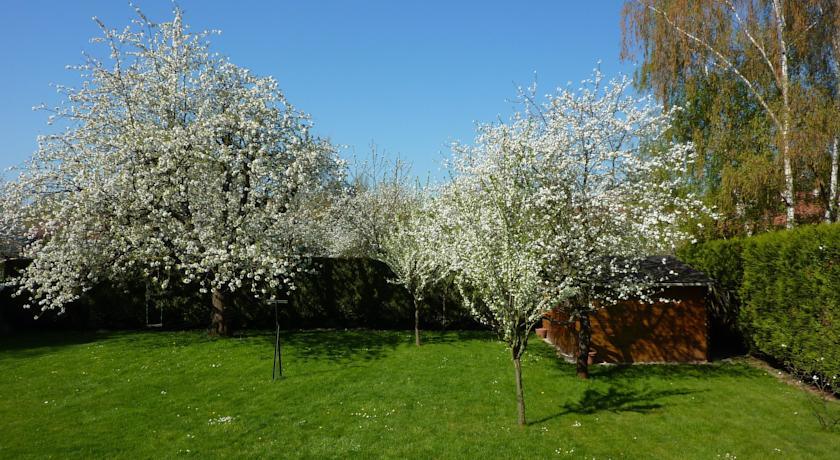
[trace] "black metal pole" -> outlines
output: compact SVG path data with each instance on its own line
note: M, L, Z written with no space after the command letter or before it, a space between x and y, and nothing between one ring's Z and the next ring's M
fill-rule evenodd
M274 355L273 360L272 381L276 380L278 365L279 362L280 374L282 377L282 365L280 357L280 340L279 335L280 331L277 307L277 301L273 302L274 306L275 314L275 333L276 331L275 340Z
M282 377L282 351L280 339L280 332L279 317L277 305L280 304L287 305L289 300L274 300L268 301L274 306L275 320L275 341L272 376L272 381L276 380L278 377Z

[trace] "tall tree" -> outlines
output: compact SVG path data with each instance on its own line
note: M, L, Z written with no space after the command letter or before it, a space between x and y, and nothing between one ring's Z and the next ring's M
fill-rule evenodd
M685 190L683 175L677 173L690 161L691 146L669 143L663 136L672 118L656 104L628 96L629 79L605 83L597 70L592 80L585 81L579 91L559 90L542 101L535 101L535 89L522 92L524 106L507 122L480 126L474 145L456 145L453 163L455 177L438 198L442 203L439 253L454 274L473 315L497 331L511 351L516 381L519 423L525 424L524 394L522 390L521 359L526 350L530 331L545 312L565 302L581 325L581 355L588 354L588 316L592 309L630 297L650 300L653 281L637 275L640 257L672 250L677 243L689 237L677 223L707 211L701 202ZM583 378L588 369L581 367Z
M656 96L667 103L685 102L697 87L712 92L724 86L748 97L749 103L739 97L730 102L722 101L725 106L747 108L753 105L760 110L772 130L768 135L762 134L763 128L750 122L740 124L754 133L739 131L735 135L760 134L781 164L780 173L782 185L779 195L785 210L785 223L788 228L795 224L797 190L810 191L811 181L797 187L796 180L806 180L802 171L797 171L797 157L803 152L797 151L795 135L801 120L796 98L809 90L812 85L801 70L807 57L817 54L806 45L819 42L806 38L829 19L819 1L747 0L635 0L625 3L623 28L624 34L623 58L633 58L640 52L642 63L638 77L639 86L653 89ZM736 202L735 213L745 208L744 190L736 179L728 192ZM708 113L699 119L714 122L732 120L714 113ZM740 115L744 122L756 116L752 111L738 113L726 108L728 114ZM742 174L749 174L741 165L740 159L734 158L725 166L739 168ZM725 151L714 151L711 155L725 155ZM760 153L753 159L758 159L765 154Z
M519 426L526 423L524 393L521 362L534 326L547 308L544 285L540 273L541 265L534 231L540 228L534 224L537 220L532 203L536 196L535 184L531 179L530 150L515 139L504 125L480 127L475 146L459 145L455 147L454 169L458 176L442 190L438 198L440 213L437 224L441 226L437 255L455 276L456 283L467 306L475 318L495 331L509 349L513 363Z
M532 180L539 185L534 204L541 230L535 233L541 253L542 273L551 299L579 323L577 367L581 378L587 378L590 329L589 316L594 310L625 299L654 300L657 280L642 275L641 264L650 256L672 253L676 245L691 238L686 229L705 220L711 213L687 186L683 170L693 162L694 153L692 145L672 142L667 134L676 108L666 112L649 98L636 98L629 94L630 81L627 77L607 82L597 69L592 78L583 82L579 91L559 90L541 102L535 98L535 87L523 94L527 109L513 125L518 138L534 152Z
M32 293L32 303L42 310L61 309L99 280L141 274L165 286L170 280L161 274L177 273L179 282L199 284L202 292L212 293L211 324L213 333L225 335L230 332L225 312L234 291L246 290L256 297L265 297L283 289L290 289L310 246L300 211L309 199L333 184L341 166L329 144L312 136L307 117L289 104L273 79L253 76L249 71L209 51L208 32L194 33L183 23L182 12L176 8L172 22L154 23L139 12L132 26L120 31L110 29L97 20L104 34L96 40L108 46L108 58L103 61L91 56L79 67L84 82L78 89L61 87L67 103L51 111L68 129L39 139L39 149L18 179L8 186L5 198L12 213L4 217L4 225L26 222L29 233L40 237L24 249L33 260L20 279L20 290Z

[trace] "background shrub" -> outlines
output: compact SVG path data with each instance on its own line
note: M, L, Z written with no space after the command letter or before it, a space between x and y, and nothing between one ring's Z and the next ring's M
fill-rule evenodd
M282 329L312 328L350 328L405 329L413 327L413 308L410 295L403 287L389 282L393 275L385 265L373 260L361 258L329 259L323 258L314 260L312 273L305 273L298 278L287 307L281 307L278 314ZM34 321L34 310L23 310L23 298L11 298L12 289L0 290L0 333L24 329L138 329L146 326L146 286L143 281L125 280L121 282L105 282L96 286L68 307L64 316L49 310ZM165 293L149 290L149 323L160 323L162 310L164 327L168 329L203 328L209 324L210 310L210 294L199 293L199 286L173 281ZM421 308L422 327L470 329L478 326L461 306L456 289L443 285L432 287ZM267 303L242 292L231 300L229 322L234 329L274 327L274 308ZM15 266L18 270L26 265L26 261L17 260Z
M737 313L738 328L752 352L763 355L801 371L811 372L829 378L840 374L840 223L799 227L795 230L771 232L748 238L711 241L686 247L678 253L683 260L714 278L732 302Z

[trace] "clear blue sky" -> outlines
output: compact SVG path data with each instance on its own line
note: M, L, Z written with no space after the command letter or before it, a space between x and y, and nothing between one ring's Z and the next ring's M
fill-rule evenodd
M372 141L391 155L399 155L413 164L415 174L439 176L440 164L453 140L471 141L475 122L486 122L509 115L516 85L529 85L536 71L541 92L589 77L598 60L607 76L633 72L630 64L619 62L621 1L337 1L215 1L179 0L192 29L222 29L222 35L213 38L214 48L237 64L276 78L292 103L313 116L319 134L347 147L343 153L364 155ZM20 164L34 152L36 135L48 132L47 114L30 110L35 104L58 102L50 83L74 84L78 77L63 66L81 62L81 51L96 49L88 40L99 32L91 17L98 16L110 27L123 28L135 14L126 2L110 0L62 1L30 0L4 2L0 25L0 52L3 62L0 83L0 168ZM168 0L136 0L147 16L159 22L171 19L172 3Z

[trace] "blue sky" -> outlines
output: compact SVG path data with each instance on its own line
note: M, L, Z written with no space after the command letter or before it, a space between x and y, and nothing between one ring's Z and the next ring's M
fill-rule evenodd
M391 156L398 155L412 164L416 175L439 177L441 160L448 154L448 145L454 140L471 141L476 122L487 122L509 115L517 85L529 85L536 71L541 93L588 77L599 60L604 74L632 73L632 64L619 62L621 1L385 1L215 1L179 0L192 29L222 29L222 35L213 38L214 49L258 74L275 76L292 104L312 115L318 133L345 147L343 156L366 155L371 141ZM81 62L81 51L97 49L88 40L99 32L91 17L98 16L110 27L123 28L135 14L126 1L64 1L31 0L6 2L0 24L0 50L4 64L0 79L0 168L20 164L34 152L36 135L48 132L47 113L31 111L33 105L58 102L50 83L73 84L78 78L63 66ZM171 19L171 0L136 0L138 5L154 21Z

